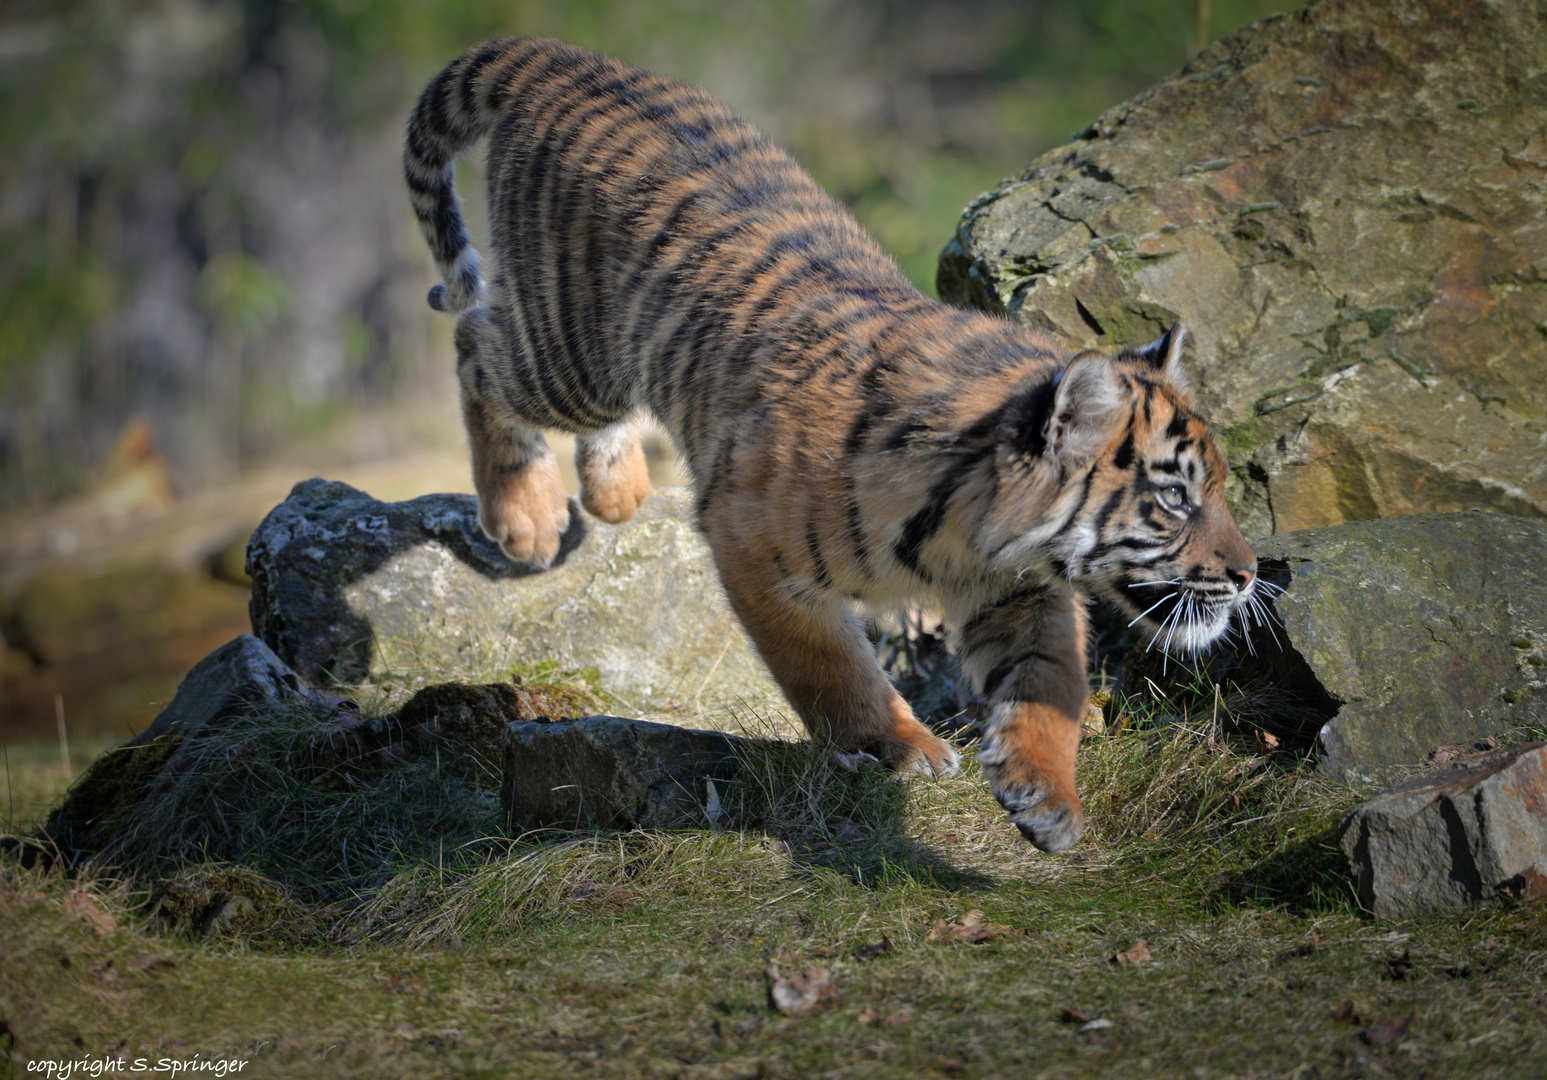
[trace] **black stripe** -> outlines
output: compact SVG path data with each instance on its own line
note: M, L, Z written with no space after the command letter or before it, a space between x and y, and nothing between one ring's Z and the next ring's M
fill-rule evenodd
M982 691L982 697L992 700L1005 681L1025 662L1033 659L1054 665L1060 663L1058 658L1036 649L1029 649L1010 660L1004 661L994 667L985 678Z
M827 589L831 584L831 576L827 565L822 553L815 518L808 521L806 537L809 552L814 563L814 578L818 588Z

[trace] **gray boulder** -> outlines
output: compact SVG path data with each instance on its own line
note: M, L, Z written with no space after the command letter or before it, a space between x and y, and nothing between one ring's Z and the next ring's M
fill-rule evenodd
M1301 746L1315 740L1322 768L1343 779L1379 779L1394 768L1422 764L1442 746L1518 737L1523 730L1547 726L1547 521L1470 511L1355 522L1254 541L1263 581L1285 590L1268 621L1200 661L1205 684L1237 685L1242 716ZM1125 679L1135 691L1151 681L1168 692L1197 679L1191 664L1161 663L1157 650L1139 650Z
M1547 516L1547 228L1547 142L1541 124L1547 29L1539 3L1326 1L1257 22L1209 46L1175 76L1107 112L1070 144L1053 150L968 207L939 264L938 288L943 299L1005 313L1085 347L1153 341L1175 318L1187 322L1197 346L1190 361L1200 407L1221 431L1233 471L1230 498L1248 537L1408 513L1478 509Z
M1547 743L1539 742L1478 755L1394 786L1353 810L1342 822L1340 842L1357 880L1361 906L1384 918L1462 906L1501 893L1527 901L1547 895Z
M565 828L631 828L713 824L709 817L714 799L708 781L731 782L739 775L748 740L725 734L608 716L595 716L564 723L511 723L504 735L505 761L502 803L512 831L554 826Z
M576 505L556 566L544 572L510 562L480 531L472 495L432 495L389 505L342 483L312 480L299 484L253 533L246 566L253 580L251 611L254 631L309 682L356 684L386 670L437 668L451 675L497 675L520 663L550 661L569 667L599 669L604 688L632 710L672 712L776 708L783 700L725 601L708 549L691 524L691 498L684 489L657 489L631 523L615 527L587 519Z

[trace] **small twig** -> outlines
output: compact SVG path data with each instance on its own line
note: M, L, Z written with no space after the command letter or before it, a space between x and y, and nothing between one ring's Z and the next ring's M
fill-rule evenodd
M728 651L733 638L728 637L725 644L693 697L693 705L695 713L700 710L700 699L701 695L708 685L724 656Z

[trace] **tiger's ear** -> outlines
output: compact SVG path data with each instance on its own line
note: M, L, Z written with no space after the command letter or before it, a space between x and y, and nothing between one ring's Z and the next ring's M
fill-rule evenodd
M1187 336L1186 327L1178 320L1159 340L1135 350L1138 357L1146 362L1182 392L1189 392L1190 385L1182 363L1182 355Z
M1072 466L1090 461L1111 439L1124 402L1124 392L1107 357L1097 354L1088 354L1075 359L1058 378L1053 407L1045 432L1045 444L1051 456Z

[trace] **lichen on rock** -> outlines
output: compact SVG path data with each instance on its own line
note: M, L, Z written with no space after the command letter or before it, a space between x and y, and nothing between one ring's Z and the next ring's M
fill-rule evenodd
M1224 434L1233 471L1230 499L1247 535L1268 535L1352 520L1474 508L1547 517L1547 158L1541 115L1547 30L1533 6L1446 0L1414 6L1371 0L1324 0L1299 11L1259 21L1212 44L1174 76L1104 114L1086 132L971 204L940 259L938 291L948 301L1004 312L1080 346L1111 347L1153 340L1175 319L1185 320L1195 339L1191 368L1201 409Z

